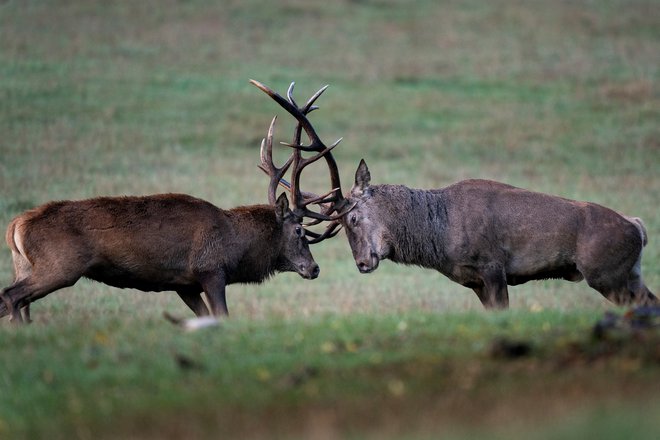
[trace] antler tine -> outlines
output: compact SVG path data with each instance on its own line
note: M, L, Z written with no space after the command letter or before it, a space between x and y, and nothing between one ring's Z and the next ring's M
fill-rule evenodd
M325 146L319 137L311 124L307 119L303 111L276 92L259 82L251 79L250 82L251 83L266 93L295 118L300 123L310 139L311 145L307 148L314 148L318 150L325 148ZM311 105L325 90L328 86L325 86L314 95L308 104ZM292 91L291 85L290 90Z
M331 238L337 235L341 231L342 227L341 223L338 221L334 221L329 225L324 232L320 234L309 231L306 231L306 234L314 238L308 241L311 244L315 244L320 242L326 239Z
M318 152L318 149L315 147L306 146L298 143L294 143L280 142L280 144L289 147L299 150L309 152ZM315 160L319 158L330 150L334 149L344 138L340 138L328 147L324 147L324 149L320 151L318 156Z
M272 142L274 131L274 125L278 116L274 116L272 120L268 130L266 138L262 139L260 151L261 165L265 171L274 167L272 160Z
M323 87L312 96L305 105L305 106L300 109L305 116L312 111L316 110L320 107L312 105L323 93L330 85L327 85ZM287 96L288 100L294 107L299 108L293 96L293 91L295 86L295 82L292 82L289 87L287 91Z
M323 222L323 220L315 219L312 220L304 223L303 222L303 226L307 227L310 226L314 226L319 224Z
M330 191L322 195L313 197L313 198L305 200L303 203L303 206L307 206L311 204L319 204L328 203L334 201L335 196L331 197L328 197L335 194L337 190L337 188L335 188Z
M313 156L308 158L301 158L300 150L296 148L293 155L292 182L291 186L293 190L292 193L292 197L294 200L293 205L301 209L307 210L306 206L310 204L310 202L305 203L300 190L300 178L302 170L309 165L322 157L328 157L332 149L336 147L341 139L330 147L325 148L320 152ZM336 187L331 191L322 197L323 198L330 194L334 193L336 201L341 198L340 187Z
M342 226L339 220L356 206L357 202L355 202L342 211L333 216L326 215L334 209L332 206L328 211L312 221L305 223L305 226L311 226L316 225L324 221L331 221L324 232L320 234L312 231L306 230L306 235L314 238L308 242L311 244L315 244L332 237L336 236L340 231Z
M329 86L330 85L325 85L325 86L318 90L307 102L303 108L303 114L307 114L312 111L318 109L318 107L317 106L313 106L314 102L322 95Z
M297 108L298 107L293 97L293 91L295 86L295 82L291 82L291 83L287 91L287 97L289 101L293 106Z
M268 199L270 204L273 205L276 203L276 191L277 187L280 183L280 181L291 165L293 161L293 157L289 158L282 167L279 168L274 165L272 149L273 145L274 126L277 119L276 115L272 120L268 130L267 137L262 139L260 151L261 163L258 167L271 177L268 189Z
M330 152L338 145L341 140L340 139L331 146L326 148L318 154L308 158L303 158L298 155L296 160L294 160L294 188L299 188L301 170L322 157L332 157ZM312 213L313 211L308 211L307 206L311 204L319 204L323 201L330 202L336 202L342 199L342 196L340 187L336 187L327 193L321 196L305 200L301 196L298 200L301 202L296 205L303 209L307 212ZM328 213L334 211L334 206L331 206ZM325 200L327 198L332 195L331 199ZM330 219L324 218L325 221ZM334 184L334 177L332 181ZM300 194L299 189L298 192Z
M312 204L325 204L330 203L335 201L335 197L327 197L333 194L333 190L322 196L317 196L316 194L302 191L301 193L303 198L302 204L305 206ZM287 192L291 193L291 183L283 177L279 179L279 186L283 187ZM269 174L267 169L261 164L257 166L261 170L266 174Z

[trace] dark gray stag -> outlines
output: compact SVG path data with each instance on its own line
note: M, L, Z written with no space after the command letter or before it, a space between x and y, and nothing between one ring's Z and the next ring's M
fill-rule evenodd
M473 290L486 308L507 308L509 302L507 285L517 285L532 280L556 278L572 281L586 280L589 285L615 304L658 304L658 300L644 284L641 274L642 249L647 243L646 231L641 219L628 217L595 203L581 202L526 190L490 180L465 180L441 189L428 190L412 189L402 185L371 185L368 167L363 159L357 169L354 185L347 201L357 205L343 221L358 270L363 273L375 271L382 259L435 269L454 281Z
M555 278L576 281L585 279L589 285L616 304L660 302L644 284L641 274L642 249L647 243L646 231L641 219L624 216L603 206L530 191L488 180L465 180L441 189L428 190L412 189L402 185L371 185L370 173L363 159L355 174L355 183L348 197L343 197L334 159L329 151L324 157L333 171L332 195L324 200L324 214L341 211L348 214L330 223L329 229L344 225L358 270L363 273L372 273L383 259L437 270L452 280L473 290L486 308L507 308L509 303L507 285L518 285L531 280ZM325 147L316 134L304 111L298 108L290 95L288 101L263 85L256 84L297 119L310 138L312 151L324 151Z
M273 119L266 138L262 143L261 166L270 176L268 195L270 205L255 205L223 210L205 201L183 194L167 194L136 197L103 197L86 200L50 202L19 215L8 226L6 240L12 252L15 274L14 283L0 291L0 317L10 314L14 322L30 321L30 304L54 291L74 284L83 276L118 288L133 288L145 291L175 291L197 316L227 314L225 286L234 283L258 283L277 272L295 271L305 279L315 279L319 274L319 268L309 251L309 243L318 242L333 234L318 234L308 242L301 220L309 214L321 222L325 217L307 208L314 200L302 200L299 186L302 169L325 154L321 152L312 158L301 160L300 152L296 150L281 168L274 166L272 157ZM276 189L279 181L292 164L292 211L284 193L276 200ZM207 297L208 308L201 295L203 291Z

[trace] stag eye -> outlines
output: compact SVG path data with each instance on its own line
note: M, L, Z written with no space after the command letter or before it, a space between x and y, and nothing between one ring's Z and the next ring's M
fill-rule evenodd
M354 214L353 213L350 217L350 222L352 226L355 226L357 223L357 216Z
M295 230L295 232L298 237L302 237L304 235L303 228L301 226L297 226Z

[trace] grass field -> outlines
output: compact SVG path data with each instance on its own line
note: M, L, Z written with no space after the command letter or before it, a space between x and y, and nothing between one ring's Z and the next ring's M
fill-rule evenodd
M181 192L204 198L223 208L266 202L266 180L256 167L259 143L273 114L279 114L278 139L289 140L293 123L273 102L247 82L252 77L282 92L295 79L299 102L325 84L331 84L312 119L323 140L345 139L334 152L347 190L360 157L367 160L374 180L431 189L468 177L495 179L530 189L596 202L644 219L650 239L644 253L643 274L652 291L660 291L660 81L660 9L654 0L554 1L432 1L359 0L332 2L293 0L91 2L87 1L0 1L0 226L27 209L50 200L112 195ZM315 282L284 273L261 285L228 287L230 317L216 329L186 334L161 318L164 310L183 317L191 314L174 294L122 291L84 280L33 305L34 324L19 328L0 321L0 438L457 438L656 438L660 428L660 334L620 334L595 342L590 330L606 310L617 310L584 283L538 282L510 288L511 310L485 313L472 292L431 271L385 263L368 277L357 272L344 235L312 248L322 274ZM522 342L531 351L520 357L499 354L497 341ZM321 193L327 184L322 167L305 175L306 188ZM0 286L12 283L10 251L0 251Z

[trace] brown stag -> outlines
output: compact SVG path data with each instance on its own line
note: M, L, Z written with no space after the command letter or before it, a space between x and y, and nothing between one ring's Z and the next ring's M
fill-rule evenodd
M576 281L585 279L589 285L615 304L658 304L658 300L644 284L641 274L642 249L647 243L646 231L641 219L624 216L612 210L594 203L576 201L526 190L489 180L465 180L444 188L430 190L412 189L402 185L371 185L369 169L363 159L357 169L354 185L348 197L342 197L338 173L331 186L336 189L324 209L326 214L335 211L351 212L327 227L334 228L340 223L344 226L357 267L361 273L372 273L383 259L437 270L455 282L472 289L486 308L507 308L509 302L507 286L521 284L531 280L555 278ZM295 118L311 138L316 151L322 151L323 145L304 113L271 90L260 86ZM324 157L332 169L336 169L335 159L329 153Z
M309 242L301 221L309 215L318 221L327 218L308 209L308 205L322 201L302 200L299 184L303 168L326 154L321 152L312 158L303 160L297 149L280 169L273 164L272 145L275 117L262 144L260 167L270 175L268 194L270 205L255 205L223 210L206 201L184 194L167 194L136 197L101 197L87 200L50 202L19 215L8 226L6 240L12 252L15 275L14 283L0 291L0 317L10 314L14 322L30 321L29 304L56 290L72 285L84 277L120 288L132 288L144 291L175 291L196 316L227 314L225 286L234 283L259 283L278 272L296 272L304 278L313 279L319 275L319 269L309 249L310 242L318 242L333 234L317 234ZM276 199L276 186L292 164L292 211L285 194ZM201 292L205 293L208 306L204 301Z

